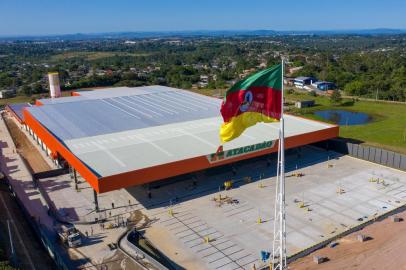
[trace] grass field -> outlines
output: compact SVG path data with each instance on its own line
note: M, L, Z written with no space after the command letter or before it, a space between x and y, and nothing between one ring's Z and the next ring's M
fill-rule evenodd
M364 125L346 126L340 126L340 137L353 139L361 141L369 145L380 147L402 153L406 153L406 104L394 104L381 102L361 101L343 100L342 105L332 105L328 97L312 97L306 94L287 94L286 99L291 101L300 100L309 100L313 99L317 102L315 107L300 110L296 109L291 112L294 114L301 115L308 118L324 121L326 121L314 114L315 111L334 109L339 109L357 112L363 112L369 114L373 120L369 123Z
M35 100L35 97L22 96L18 96L16 97L5 99L0 99L0 106L6 105L7 104L24 103L30 102Z
M23 95L21 96L17 96L12 98L4 99L0 99L0 106L3 106L7 104L24 103L34 103L36 99L41 98L47 98L50 96L47 94L34 94L36 95L28 96ZM70 96L71 96L71 92L75 90L70 90L68 91L63 91L61 92L63 97Z
M58 54L51 56L51 61L62 61L67 59L76 58L83 58L90 61L99 59L112 57L117 56L123 56L134 57L147 56L150 54L144 53L138 53L116 52L88 52L72 51L68 51L70 52L66 52L59 54Z

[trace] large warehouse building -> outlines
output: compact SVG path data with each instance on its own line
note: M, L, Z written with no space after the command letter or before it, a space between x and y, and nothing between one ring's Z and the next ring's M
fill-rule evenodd
M222 119L219 112L221 103L220 99L205 96L188 91L160 86L147 86L134 88L122 87L99 90L74 92L73 96L38 100L34 106L22 106L22 114L17 110L14 114L41 145L44 150L60 164L68 164L84 178L99 193L155 181L230 163L237 161L271 153L277 152L278 123L258 124L248 129L242 136L223 146L223 151L216 153L220 143L218 134ZM329 139L338 136L338 126L286 115L286 147L291 148Z

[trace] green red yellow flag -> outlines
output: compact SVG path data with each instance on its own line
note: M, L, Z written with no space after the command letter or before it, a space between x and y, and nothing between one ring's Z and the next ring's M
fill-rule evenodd
M259 122L272 122L277 121L281 118L282 90L282 65L279 64L256 73L238 82L226 92L221 108L221 112L224 122L221 127L220 132L220 139L222 143L230 141L240 136L247 128L252 126Z

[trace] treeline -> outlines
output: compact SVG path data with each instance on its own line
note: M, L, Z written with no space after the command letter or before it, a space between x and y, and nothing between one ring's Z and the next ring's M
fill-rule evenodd
M45 42L28 42L0 43L0 89L7 88L17 89L20 93L28 95L47 92L47 82L46 73L50 71L59 71L63 89L71 89L102 86L135 86L157 84L183 88L190 88L201 81L201 75L209 76L207 88L227 88L244 71L252 68L257 69L259 65L272 65L280 62L280 55L288 56L291 67L304 67L292 76L314 76L322 80L332 81L348 94L382 99L405 100L406 78L406 49L406 35L362 36L338 35L336 36L286 36L264 37L221 37L142 39L133 40L130 44L122 40L96 40Z
M314 76L322 80L331 81L335 82L347 95L351 95L389 100L406 101L406 56L401 50L386 52L381 52L348 53L340 55L335 55L332 53L326 53L311 57L305 65L303 69L292 75L296 76L302 75L305 76Z

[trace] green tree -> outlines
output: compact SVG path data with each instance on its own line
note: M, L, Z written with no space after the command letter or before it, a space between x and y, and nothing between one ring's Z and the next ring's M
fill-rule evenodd
M32 90L31 87L27 86L28 85L23 85L21 89L21 91L24 95L29 96L33 95L32 94Z
M360 81L357 80L350 82L345 85L344 90L348 95L355 95L360 96L366 93L367 92L365 88L365 85Z
M341 93L340 94L339 90L334 90L330 97L330 102L333 104L340 104L342 100Z

